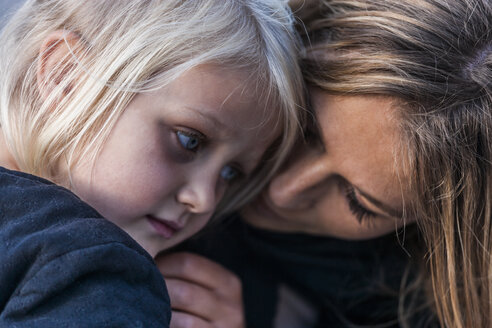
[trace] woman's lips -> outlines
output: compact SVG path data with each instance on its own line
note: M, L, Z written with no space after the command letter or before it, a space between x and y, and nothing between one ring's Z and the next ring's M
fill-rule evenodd
M177 232L182 229L182 226L175 222L157 218L153 216L149 215L145 216L149 222L156 232L165 238L170 238Z

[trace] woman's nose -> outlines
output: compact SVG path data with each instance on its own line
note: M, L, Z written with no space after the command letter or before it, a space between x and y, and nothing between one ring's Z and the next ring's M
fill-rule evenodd
M304 149L300 152L295 151L283 171L273 178L268 188L268 196L276 207L288 209L298 208L312 204L313 198L317 197L323 183L327 181L332 172L330 166L330 162L325 152L322 150L303 145Z
M206 176L204 172L199 179L190 179L178 192L176 197L178 202L184 205L189 212L196 214L201 214L212 213L216 206L218 200L217 185L216 180L209 176Z

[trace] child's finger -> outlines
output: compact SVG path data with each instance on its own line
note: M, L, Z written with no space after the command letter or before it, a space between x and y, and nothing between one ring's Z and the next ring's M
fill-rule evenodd
M187 313L201 318L207 321L211 321L213 320L212 316L221 311L222 305L216 294L210 290L199 285L182 280L169 278L171 279L166 279L166 283L171 301L172 309Z
M202 256L185 252L173 253L160 256L156 259L156 263L160 271L165 278L175 278L190 281L209 289L214 290L219 295L231 299L241 299L241 283L239 279L235 274L216 263Z
M170 328L191 328L189 327L198 328L213 328L213 326L208 322L198 317L189 314L176 311L172 311L172 316L170 324Z
M210 323L214 328L244 328L244 313L242 301L241 285L238 278L231 272L214 262L201 256L189 253L176 253L158 257L156 262L166 280L173 310L188 314L186 318L195 317Z
M244 319L242 303L238 302L234 302L218 297L213 291L191 283L190 282L173 279L168 279L168 289L173 310L188 314L202 319L211 323L214 328L244 328Z

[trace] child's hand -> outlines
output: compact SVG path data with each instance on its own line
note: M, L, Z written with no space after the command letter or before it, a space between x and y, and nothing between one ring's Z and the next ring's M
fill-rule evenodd
M241 283L237 276L218 264L204 257L191 253L181 252L160 256L156 259L156 263L165 278L171 301L172 311L172 316L170 328L245 328Z

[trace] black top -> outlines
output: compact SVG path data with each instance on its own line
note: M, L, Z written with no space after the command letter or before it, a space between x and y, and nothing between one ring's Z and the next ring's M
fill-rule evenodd
M34 176L0 168L0 327L169 327L170 315L170 305L165 283L149 254L122 230L102 217L68 190Z
M363 241L349 241L326 237L321 237L304 234L280 233L258 229L246 224L237 217L222 228L217 227L190 241L183 249L196 252L215 260L236 273L242 281L247 327L256 328L273 328L277 307L279 286L288 286L308 301L314 308L317 313L316 328L360 326L365 327L399 327L398 318L399 291L405 272L411 268L409 255L394 234ZM436 327L428 310L419 310L410 321L412 327ZM423 304L421 294L407 300L416 301L418 306Z

